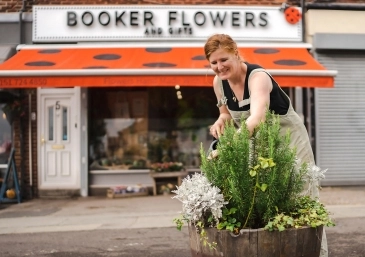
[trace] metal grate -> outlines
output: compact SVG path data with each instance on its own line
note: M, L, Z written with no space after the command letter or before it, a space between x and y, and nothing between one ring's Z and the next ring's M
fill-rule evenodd
M327 69L339 71L335 81L335 88L329 89L315 89L316 129L316 159L317 165L324 169L328 169L326 174L326 178L322 181L322 185L365 185L365 71L365 53L344 51L336 51L338 52L317 53L317 58Z

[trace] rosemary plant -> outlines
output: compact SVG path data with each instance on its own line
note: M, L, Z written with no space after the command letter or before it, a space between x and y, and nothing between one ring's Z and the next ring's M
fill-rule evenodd
M217 146L218 158L210 158L201 147L201 170L211 183L221 189L223 196L228 202L226 209L236 208L236 211L229 216L241 224L243 228L257 228L264 227L277 213L288 213L292 211L304 187L304 177L307 170L306 163L299 167L296 158L295 149L290 147L290 130L283 138L280 134L279 116L267 111L266 120L260 124L251 136L243 120L238 131L232 122L226 124L224 133L220 138Z

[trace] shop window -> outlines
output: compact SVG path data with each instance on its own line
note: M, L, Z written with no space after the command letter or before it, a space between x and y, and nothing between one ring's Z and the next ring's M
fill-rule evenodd
M103 170L148 169L151 164L159 162L181 162L187 169L200 167L200 144L207 150L213 138L208 136L209 126L215 121L219 114L213 89L209 87L158 87L152 88L142 87L140 88L116 88L104 89L94 88L89 90L89 162L91 170Z
M10 152L12 144L11 131L11 127L9 123L6 118L6 116L3 112L2 109L4 106L4 104L0 104L0 154L0 164L6 164L8 161L8 159ZM1 174L0 177L2 177Z

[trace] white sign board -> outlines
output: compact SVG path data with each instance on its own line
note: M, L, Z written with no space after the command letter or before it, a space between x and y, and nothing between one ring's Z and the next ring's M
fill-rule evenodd
M149 6L141 5L122 5L112 6L108 5L96 6L83 6L33 6L33 42L60 42L103 41L168 41L172 40L187 41L204 41L214 33L223 33L228 34L237 41L272 42L302 42L302 24L299 18L295 24L288 21L283 9L279 7L245 6L172 6L168 5L164 6L158 5ZM300 9L291 7L296 13L300 15Z

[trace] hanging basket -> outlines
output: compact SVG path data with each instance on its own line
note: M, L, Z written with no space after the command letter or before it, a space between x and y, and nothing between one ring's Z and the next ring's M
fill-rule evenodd
M24 115L25 115L25 104L24 100L20 99L16 99L15 101L13 98L13 100L7 103L6 104L2 109L4 113L6 116L7 121L12 125L15 120Z
M15 119L17 115L17 113L13 111L4 111L5 115L6 115L6 119L9 123L11 126L13 123L13 122Z
M254 256L259 257L273 257L277 256L284 257L319 257L320 254L323 226L315 228L307 227L286 229L282 232L276 231L270 231L262 229L242 229L239 235L235 235L227 230L219 230L215 228L204 228L209 242L217 242L216 249L211 249L208 245L203 242L195 226L189 225L189 230L191 254L192 257L250 257Z

